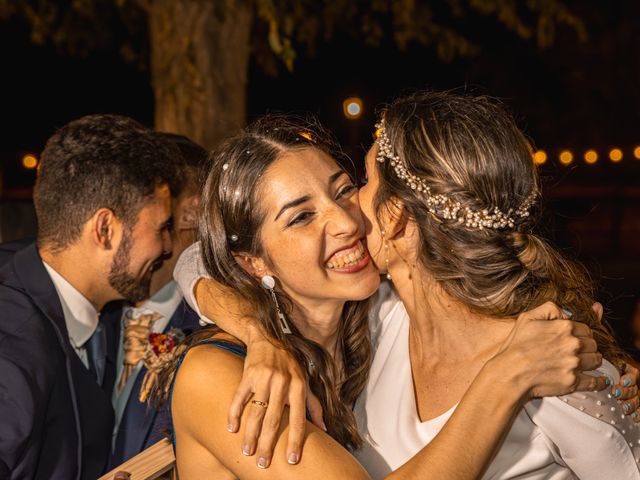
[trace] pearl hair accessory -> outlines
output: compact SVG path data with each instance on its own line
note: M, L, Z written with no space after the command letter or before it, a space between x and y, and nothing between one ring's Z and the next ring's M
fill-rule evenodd
M394 153L391 142L385 130L384 122L380 121L376 126L377 143L379 148L376 159L380 164L388 160L393 168L397 177L405 181L406 185L413 190L425 196L427 207L430 213L445 220L453 220L465 227L482 230L486 228L501 229L514 227L517 218L525 218L530 215L529 210L535 202L538 193L533 191L515 212L512 208L505 213L497 207L492 207L480 210L473 210L467 206L463 208L461 203L450 198L443 194L432 194L430 188L423 179L409 172L405 164L398 155Z

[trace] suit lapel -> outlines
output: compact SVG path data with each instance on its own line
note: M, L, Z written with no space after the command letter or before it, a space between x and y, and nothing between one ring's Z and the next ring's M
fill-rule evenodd
M15 253L13 259L15 272L22 286L38 309L43 313L54 327L58 336L58 340L66 355L73 353L68 337L68 333L61 304L53 283L36 249L37 245L33 244Z
M23 249L17 251L13 257L13 266L17 279L34 304L44 315L53 327L59 344L66 357L66 371L75 422L75 428L78 441L77 448L78 472L82 472L83 442L81 419L73 372L73 361L80 361L70 343L61 303L52 281L44 265L34 243ZM12 287L20 288L19 284ZM10 287L11 282L7 282Z
M122 302L113 302L105 306L100 315L100 320L105 327L107 336L107 350L105 376L103 383L103 390L111 397L116 380L117 370L117 362L121 328Z

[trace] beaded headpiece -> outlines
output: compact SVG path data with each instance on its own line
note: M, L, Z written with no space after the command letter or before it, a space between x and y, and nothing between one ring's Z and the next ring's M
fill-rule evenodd
M486 228L500 229L509 228L514 228L516 219L528 217L530 209L535 202L537 194L534 190L517 209L509 209L506 213L501 211L498 207L491 207L480 210L475 210L468 207L463 208L460 202L452 199L443 194L433 194L430 187L426 184L425 180L409 172L404 161L394 151L390 140L385 130L384 122L380 121L376 126L377 143L379 147L376 160L381 163L389 160L397 177L405 182L408 187L424 196L426 201L428 212L441 219L454 221L469 228L482 230Z

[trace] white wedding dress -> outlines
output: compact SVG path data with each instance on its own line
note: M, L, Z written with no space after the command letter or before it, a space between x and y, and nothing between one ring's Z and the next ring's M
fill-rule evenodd
M628 417L624 415L618 402L606 390L597 393L580 392L562 397L552 397L530 401L518 415L497 454L482 479L572 479L615 480L640 479L637 460L640 456L640 428ZM370 315L374 357L368 382L355 407L359 429L364 439L364 446L354 454L374 479L380 479L405 463L435 437L455 410L456 406L436 418L421 423L417 414L409 354L409 319L403 305L387 283L383 283L375 306ZM599 371L610 377L613 383L618 382L618 373L612 365L605 361ZM490 422L490 418L478 419L479 424Z

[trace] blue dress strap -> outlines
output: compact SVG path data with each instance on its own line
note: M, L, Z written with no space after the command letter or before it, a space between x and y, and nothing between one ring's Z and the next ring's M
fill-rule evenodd
M174 385L178 370L180 367L188 351L194 347L204 345L210 345L230 352L242 358L246 357L246 348L228 341L216 339L210 339L198 343L191 346L183 352L178 359L173 378L171 382L168 398L169 413L171 425L171 439L175 453L175 432L173 428L172 407L172 397Z

